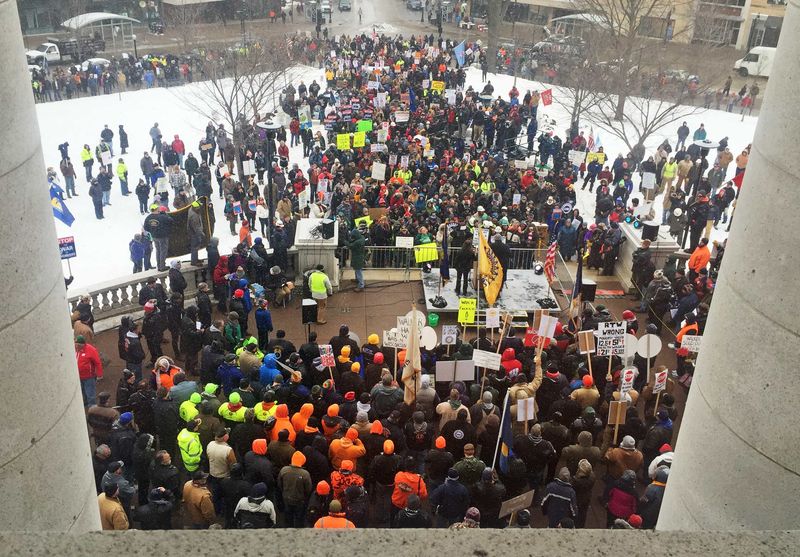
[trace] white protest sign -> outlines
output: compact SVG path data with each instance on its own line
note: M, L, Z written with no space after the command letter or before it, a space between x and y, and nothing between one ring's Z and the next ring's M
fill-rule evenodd
M620 384L620 391L623 396L631 390L632 390L634 381L638 372L637 368L632 367L623 369L620 375L621 379Z
M392 166L396 165L397 161L397 155L395 154L390 154L389 157L389 165Z
M500 327L500 309L495 307L493 308L489 308L486 310L485 321L485 326L492 329Z
M397 236L395 239L395 246L401 248L413 249L414 243L414 237Z
M455 345L457 340L458 332L458 325L443 325L441 338L442 340L441 345Z
M633 334L629 333L625 335L625 358L632 358L636 355L636 351L638 346L638 338Z
M525 398L527 399L516 400L517 410L517 422L523 422L528 421L534 419L535 415L535 398Z
M641 185L642 189L654 189L656 185L656 174L651 172L643 172L642 177Z
M372 166L372 170L371 175L372 179L380 181L384 181L386 173L386 164L378 162L374 162Z
M374 153L375 152L386 152L388 147L384 144L378 143L373 143L371 144L370 145L370 151Z
M518 194L513 194L512 199L512 205L519 205L521 201L521 194L517 193Z
M663 370L665 371L656 372L655 377L655 383L652 391L654 395L662 392L666 389L666 384L668 376L668 370Z
M400 343L396 329L391 330L387 330L383 331L383 341L382 346L388 348L396 348L403 347L403 343Z
M542 314L540 323L537 331L537 335L541 338L553 338L555 334L555 331L558 320L556 317L547 316Z
M410 116L408 111L397 111L395 114L395 120L397 123L401 123L408 122L409 120L409 116Z
M640 338L637 343L637 353L644 358L651 358L657 355L662 350L662 343L660 338L654 334L647 334Z
M616 322L602 322L598 324L598 330L599 334L596 354L599 356L610 356L614 355L621 356L625 355L625 346L626 324L625 320Z
M409 156L407 155L402 155L400 160L400 164L401 168L407 168L409 163Z
M298 195L298 204L301 209L309 205L310 203L310 191L308 187L305 187Z
M583 151L571 150L569 152L569 159L571 164L575 166L580 166L585 160L586 154L587 153Z
M501 365L501 355L497 353L493 352L475 349L473 352L473 359L476 366L495 370L499 370Z
M684 335L681 344L681 348L687 349L690 352L695 353L699 353L700 348L702 340L702 336L698 335Z
M256 168L254 160L246 160L242 162L244 175L248 176L256 174Z
M384 143L387 141L388 137L388 130L384 129L381 129L377 131L377 141L380 143Z

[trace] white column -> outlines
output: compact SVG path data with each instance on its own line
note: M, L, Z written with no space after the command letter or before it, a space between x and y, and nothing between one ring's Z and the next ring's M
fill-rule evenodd
M25 60L16 1L0 0L0 64L4 74L0 82L0 191L2 195L0 206L0 302L2 306L0 322L0 418L3 440L0 444L0 530L58 531L79 533L99 529L99 516L88 439L76 366L64 285L47 185L38 126Z
M800 527L796 501L800 492L800 430L798 426L798 348L800 344L800 293L797 286L800 269L798 246L800 219L800 169L797 163L797 146L800 142L800 33L800 10L796 0L791 0L760 115L747 171L728 244L676 448L676 454L658 524L658 530L794 530ZM735 135L731 139L738 150Z

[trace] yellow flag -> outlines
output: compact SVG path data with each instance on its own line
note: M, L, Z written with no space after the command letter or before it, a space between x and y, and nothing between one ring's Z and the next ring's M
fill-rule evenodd
M479 238L478 271L484 294L489 305L493 305L498 297L502 283L503 275L504 271L498 259L489 245L483 234L479 232Z

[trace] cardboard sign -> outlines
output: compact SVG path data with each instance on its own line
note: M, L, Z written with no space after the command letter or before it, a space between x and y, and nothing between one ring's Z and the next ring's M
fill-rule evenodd
M596 352L598 356L609 356L613 355L622 356L625 352L626 321L620 321L618 322L603 322L598 324L599 339L598 337Z
M657 394L664 391L666 388L666 384L668 376L668 372L669 371L665 370L660 372L656 372L655 377L655 383L652 392L653 394Z
M534 490L531 490L503 502L499 513L498 518L503 518L510 515L514 512L529 508L533 504Z
M69 237L58 238L59 249L60 253L60 259L63 260L77 257L76 256L76 249L74 237L71 236Z
M632 390L634 381L638 373L638 369L633 367L629 367L622 370L620 376L620 391L621 395L625 395L627 393Z
M592 330L578 332L578 336L579 350L580 354L590 354L595 353L595 340L594 335Z
M535 418L535 398L529 398L516 400L517 414L517 422L523 422L531 420Z
M475 362L472 360L460 360L456 361L437 361L435 376L437 382L470 381L475 381Z
M500 328L500 309L495 307L493 308L487 308L485 316L485 324L486 328Z
M549 310L543 309L535 309L533 319L533 328L538 330L540 326L542 316L546 316L549 315Z
M458 322L462 324L470 324L474 323L477 306L477 298L460 298L459 303Z
M555 334L555 331L558 320L556 317L552 317L547 315L542 315L539 326L537 329L537 333L540 337L549 338L553 338Z
M624 425L626 421L626 417L628 402L626 401L615 401L611 400L609 406L608 425Z
M382 346L388 348L399 348L403 346L398 337L398 333L396 329L391 330L387 330L383 331L383 339Z
M337 149L342 150L346 150L350 149L350 135L346 133L337 134L336 141Z
M238 214L236 215L242 214L242 209L241 202L236 200L233 204L233 208L234 214Z
M101 151L100 153L101 161L103 165L107 166L112 164L112 157L110 152L108 151Z
M477 349L473 351L473 359L476 366L495 370L499 370L501 365L501 354Z
M322 365L328 367L335 367L336 364L333 352L332 346L328 344L319 345L320 358Z
M353 148L362 148L365 146L366 136L366 132L355 132L353 135Z
M395 240L395 247L410 249L414 247L414 238L409 236L408 237L404 236L397 236Z
M415 262L420 263L438 260L438 248L436 242L431 242L414 246Z
M378 162L374 162L372 166L371 174L371 178L375 180L381 181L385 181L386 171L386 164Z
M458 326L454 325L442 325L441 344L445 346L455 345L457 341L458 333Z
M698 353L700 349L702 340L702 336L698 335L684 335L681 344L681 348L687 349L689 352ZM62 255L62 259L64 258Z

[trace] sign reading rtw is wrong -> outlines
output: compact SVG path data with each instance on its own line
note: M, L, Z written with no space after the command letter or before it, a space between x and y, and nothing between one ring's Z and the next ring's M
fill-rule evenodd
M625 350L626 321L619 321L617 322L602 322L598 324L598 330L599 336L597 341L596 354L599 356L609 356L613 355L620 356L624 355Z

